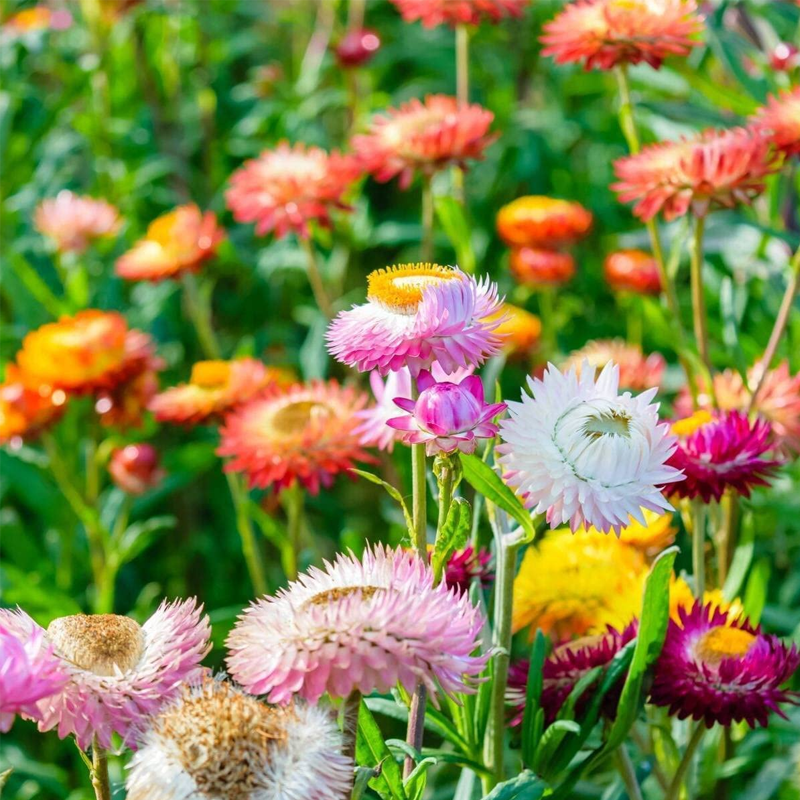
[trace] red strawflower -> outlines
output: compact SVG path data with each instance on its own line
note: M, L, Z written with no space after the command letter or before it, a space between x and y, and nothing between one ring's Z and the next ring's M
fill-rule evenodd
M553 250L539 249L529 247L513 248L510 255L510 270L516 281L521 284L535 287L551 285L556 286L566 283L574 276L576 270L574 258L570 254Z
M609 286L615 291L630 291L638 294L657 295L661 292L661 278L657 263L654 257L648 253L638 250L622 250L609 254L606 258L604 264L604 275Z
M530 0L392 0L405 21L410 22L419 20L424 27L431 28L444 24L455 26L461 24L479 24L484 21L497 23L504 17L521 17Z

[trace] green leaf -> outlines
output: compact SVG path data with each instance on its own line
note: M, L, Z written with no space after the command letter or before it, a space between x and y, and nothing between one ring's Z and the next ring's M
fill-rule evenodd
M529 770L524 770L521 774L510 780L497 785L483 800L540 800L548 786L539 777Z
M739 594L744 583L747 572L752 562L754 550L754 529L752 513L748 512L743 517L739 542L735 550L723 589L724 600L731 603Z
M361 765L377 768L381 771L376 777L369 781L369 785L385 800L407 800L403 784L401 771L384 740L380 729L366 704L362 701L359 710L356 743L356 752L357 762Z
M413 536L413 521L406 504L399 490L379 477L369 472L357 469L352 469L349 471L375 484L382 486L391 497L400 504L410 536Z
M452 553L465 545L470 534L471 526L471 508L469 502L462 498L455 498L451 503L445 522L436 538L435 546L432 561L434 575L440 577L447 561Z
M771 567L768 559L764 558L756 562L748 579L743 600L745 614L751 624L756 626L759 622L766 602L768 585L771 572Z
M177 521L175 517L168 515L163 515L132 524L125 531L121 536L117 553L120 564L124 564L134 559L152 544L158 534L164 531L175 527Z
M598 666L591 669L580 678L571 691L558 713L558 719L570 720L575 718L575 708L577 703L590 687L597 682L603 671L602 666Z
M471 239L471 228L467 221L463 206L451 196L438 196L433 199L437 217L442 228L455 250L458 266L467 273L475 273L476 261Z
M521 751L522 762L527 766L532 765L541 736L544 716L543 711L540 707L540 701L543 685L542 667L547 654L548 640L541 630L537 629L536 635L530 651L528 679L526 689L526 699L522 724Z
M546 776L550 775L550 762L564 739L569 735L578 735L581 731L581 726L573 720L555 720L543 733L533 766L535 772Z
M746 376L747 368L747 361L740 343L738 316L734 294L734 285L732 279L726 276L721 282L719 299L723 325L722 329L723 339L728 351L731 355L738 371L742 376Z

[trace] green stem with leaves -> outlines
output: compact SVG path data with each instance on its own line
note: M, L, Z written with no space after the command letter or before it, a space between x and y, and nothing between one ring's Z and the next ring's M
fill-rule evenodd
M665 796L665 800L679 800L684 779L696 751L702 739L705 732L705 727L701 721L696 726L688 743L678 767L668 790Z

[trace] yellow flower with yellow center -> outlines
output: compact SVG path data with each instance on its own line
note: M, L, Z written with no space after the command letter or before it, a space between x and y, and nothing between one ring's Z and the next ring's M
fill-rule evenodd
M644 513L646 524L642 524L632 518L629 525L621 530L619 538L621 542L637 549L650 558L673 543L678 530L673 524L673 515L669 513L658 513L645 508ZM589 531L593 533L600 533L595 529L590 527Z
M683 577L673 577L670 587L670 618L680 625L681 621L679 612L691 609L695 601L694 595L691 588ZM744 608L741 600L737 598L729 602L725 600L721 589L710 589L705 592L703 598L704 604L710 606L712 610L717 610L727 614L729 622L741 620L744 616Z
M449 280L460 279L461 275L450 267L427 263L398 265L375 270L368 277L368 298L397 313L413 314L421 301L426 287Z
M505 302L500 310L486 319L490 321L502 320L495 330L496 335L503 337L503 346L507 353L524 355L529 353L538 343L542 328L539 317L522 308Z

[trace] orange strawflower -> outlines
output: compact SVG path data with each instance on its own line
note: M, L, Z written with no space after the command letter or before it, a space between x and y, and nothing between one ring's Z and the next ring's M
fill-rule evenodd
M34 218L36 228L43 234L53 240L59 252L84 252L92 242L98 239L112 236L118 232L121 226L121 220L118 210L112 205L104 201L85 196L79 196L68 190L62 190L56 197L42 201L35 211Z
M506 244L513 247L556 248L583 238L590 230L593 219L592 214L579 203L545 196L523 196L502 207L497 215L496 226L499 234Z
M600 372L610 361L619 367L619 384L621 388L637 392L655 387L659 387L666 367L666 359L659 353L652 353L646 356L639 346L627 344L623 339L610 339L608 340L593 340L569 355L562 365L562 369L566 370L574 367L579 375L584 361L588 361L591 367Z
M503 319L493 333L503 339L503 350L510 355L527 355L538 345L542 327L539 317L520 307L507 303L503 303L502 307L494 314L490 316L488 320Z
M24 440L34 437L41 430L54 422L64 409L68 398L64 391L46 386L33 387L25 383L24 377L16 365L12 364L7 367L5 380L0 385L0 444L20 445Z
M521 284L536 287L551 285L555 286L567 283L574 275L576 270L574 258L568 253L550 250L523 247L512 249L510 256L510 269L515 280Z
M525 7L531 0L392 0L405 21L411 22L419 20L424 27L430 28L445 24L452 26L463 24L477 25L484 21L497 23L504 17L521 17Z
M657 295L661 293L661 279L658 265L654 257L650 254L640 250L621 250L608 255L604 262L604 274L607 282L614 291L630 291L638 294Z
M800 155L800 85L792 89L788 89L775 96L770 96L765 106L758 110L753 121L754 126L770 135L776 147L788 157L795 155Z

